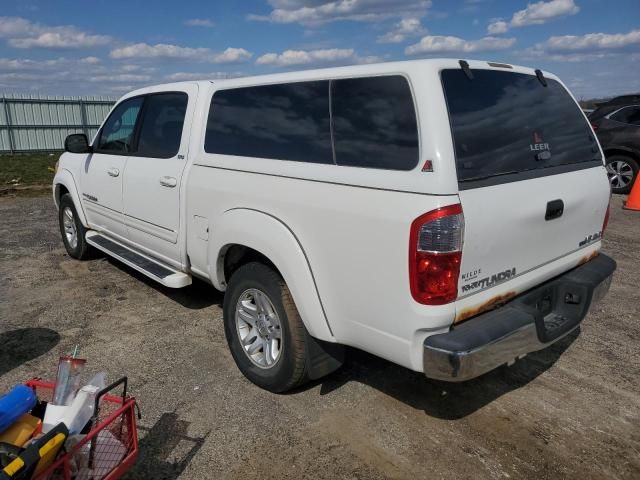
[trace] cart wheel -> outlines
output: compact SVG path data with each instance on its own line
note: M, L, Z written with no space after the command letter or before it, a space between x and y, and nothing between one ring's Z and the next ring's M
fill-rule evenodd
M253 262L240 267L231 277L224 300L224 314L225 334L233 357L239 369L253 383L271 392L283 392L294 388L307 381L306 361L309 354L308 335L302 322L287 285L278 273L261 263Z

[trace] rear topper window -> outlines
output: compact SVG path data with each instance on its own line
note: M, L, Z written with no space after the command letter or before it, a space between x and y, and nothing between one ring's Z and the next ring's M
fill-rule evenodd
M419 145L416 115L412 95L408 81L401 75L333 80L331 84L332 121L335 158L337 165L394 170L411 170L416 167L419 159Z
M338 165L343 166L395 170L412 170L418 164L419 146L416 113L408 80L398 75L386 76L314 81L247 87L216 91L211 101L204 147L207 153Z
M561 172L557 167L565 167L561 171L591 167L594 161L602 162L596 141L582 113L567 91L556 80L546 79L546 88L535 75L487 70L473 70L473 79L469 79L461 69L447 69L440 73L447 103L455 149L458 180L463 188L463 184L494 179L493 183L503 183Z

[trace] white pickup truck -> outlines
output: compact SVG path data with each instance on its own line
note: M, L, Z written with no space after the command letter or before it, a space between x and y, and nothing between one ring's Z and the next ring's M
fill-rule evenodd
M607 222L610 191L600 145L574 98L556 76L539 70L492 62L437 59L347 67L237 79L166 84L134 91L118 101L91 143L81 133L68 136L52 185L64 244L70 256L83 259L91 245L170 288L186 287L195 277L226 293L224 299L225 334L237 366L254 384L279 393L331 372L342 364L344 345L362 349L438 380L457 381L469 379L546 347L577 328L591 305L607 293L616 262L599 252Z

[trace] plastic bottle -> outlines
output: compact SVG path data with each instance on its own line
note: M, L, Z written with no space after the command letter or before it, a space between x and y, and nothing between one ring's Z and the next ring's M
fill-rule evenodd
M24 385L18 385L0 398L0 432L4 431L25 414L30 412L37 402L37 398L35 392L30 388Z
M80 433L85 426L89 421L94 413L96 396L100 389L99 387L88 385L81 388L71 405L66 408L64 415L61 420L68 428L71 435Z
M75 396L70 404L66 406L61 406L48 404L45 414L43 425L43 432L47 432L52 428L62 422L66 425L71 435L80 433L84 427L89 421L94 413L96 397L100 390L105 389L106 379L106 374L102 372L95 375L88 384L81 388Z

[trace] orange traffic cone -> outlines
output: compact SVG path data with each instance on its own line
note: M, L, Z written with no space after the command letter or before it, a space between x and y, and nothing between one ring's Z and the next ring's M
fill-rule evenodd
M623 203L623 209L638 211L640 211L640 181L638 181L638 176L637 176L626 202Z

